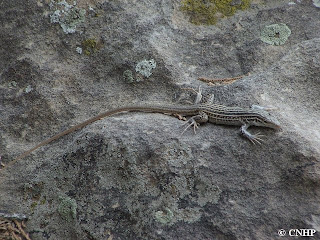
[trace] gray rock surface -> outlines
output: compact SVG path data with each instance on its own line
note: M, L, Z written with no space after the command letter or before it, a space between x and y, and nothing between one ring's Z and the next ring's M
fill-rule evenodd
M278 230L309 228L317 231L315 238L320 238L319 176L320 144L320 10L311 1L253 1L249 10L237 12L234 16L220 19L216 25L204 26L191 24L186 14L180 10L180 1L163 0L117 1L79 1L73 8L86 9L84 21L76 21L76 33L66 34L58 23L49 22L55 10L49 1L5 0L0 3L0 95L1 123L0 154L2 163L6 164L24 151L54 134L108 109L134 102L177 102L181 97L188 96L182 88L202 86L206 94L214 93L216 102L225 105L247 107L254 104L279 108L272 113L282 124L282 132L265 129L251 129L252 133L260 130L265 136L264 145L256 146L239 136L239 127L218 126L207 124L200 127L195 136L191 130L181 136L183 122L171 116L149 113L125 113L101 120L42 148L9 168L0 171L0 211L28 215L27 229L32 239L221 239L227 240L258 239L287 239L278 237ZM260 40L260 32L267 25L285 23L292 30L288 40L281 46L270 45ZM211 86L197 80L198 77L219 78L248 74L250 75L229 85ZM140 65L153 59L155 68ZM135 72L139 63L139 68L150 72ZM69 23L73 18L59 20Z

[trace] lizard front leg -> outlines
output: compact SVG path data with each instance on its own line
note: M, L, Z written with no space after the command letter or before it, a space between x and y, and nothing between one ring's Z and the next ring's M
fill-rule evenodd
M250 124L245 124L241 126L240 131L241 135L242 135L251 141L251 143L256 144L256 143L261 144L261 143L263 140L260 138L264 136L262 135L258 132L257 134L252 134L246 130L250 127Z

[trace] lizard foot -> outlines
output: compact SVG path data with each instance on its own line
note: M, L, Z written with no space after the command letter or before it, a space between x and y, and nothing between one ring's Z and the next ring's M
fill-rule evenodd
M201 124L197 123L197 122L194 118L190 118L185 124L183 124L184 127L187 123L187 126L182 132L180 136L183 135L186 130L192 126L193 126L194 132L196 135L196 129L200 127L198 126ZM188 123L191 123L189 124L188 124Z
M263 140L262 137L265 135L261 135L260 132L259 132L255 134L251 134L251 133L247 131L247 128L250 126L246 124L242 126L240 130L240 133L249 140L250 140L251 143L255 145L256 144L262 144Z

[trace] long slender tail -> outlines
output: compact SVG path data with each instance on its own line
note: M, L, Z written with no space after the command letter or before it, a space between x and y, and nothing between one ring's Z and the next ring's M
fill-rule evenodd
M11 166L18 161L24 158L34 151L43 146L62 137L63 136L73 132L99 120L112 115L123 112L137 111L138 112L148 112L169 113L173 113L193 115L192 112L196 112L198 108L190 106L184 106L164 105L160 106L154 105L137 105L133 106L130 106L119 108L105 112L87 120L68 129L55 135L50 138L43 141L37 145L25 152L20 155L13 160L8 163L2 170Z

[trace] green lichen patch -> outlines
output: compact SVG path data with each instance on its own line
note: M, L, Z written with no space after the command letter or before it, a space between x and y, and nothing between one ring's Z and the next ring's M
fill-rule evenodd
M24 200L31 199L34 201L39 201L42 195L43 190L45 185L44 182L33 182L29 183L25 183L23 187L24 195Z
M25 92L28 93L32 91L33 89L31 85L29 85L25 88Z
M94 39L87 39L85 40L81 43L82 47L84 53L89 56L90 55L95 52L96 52L97 48L97 41Z
M12 81L8 83L8 88L16 88L17 86L17 82L13 81Z
M131 83L135 82L135 78L134 80L133 74L131 70L125 70L123 73L123 78L126 82Z
M273 45L282 45L286 42L288 38L291 34L291 31L288 26L282 23L278 24L274 24L266 26L261 32L260 37L261 40L266 43Z
M313 0L313 5L318 8L320 8L320 0Z
M33 213L38 204L39 203L35 201L31 203L30 208L31 212Z
M80 54L82 54L83 50L81 47L76 47L76 52Z
M82 9L76 7L76 1L73 2L73 6L64 0L59 2L55 2L54 0L51 0L50 4L50 8L54 11L50 14L50 22L53 23L58 23L66 34L73 33L75 32L78 24L82 22L84 22L85 18L86 10Z
M147 60L145 59L136 64L135 69L136 73L135 73L129 69L125 70L122 75L122 79L128 83L131 83L140 82L151 76L152 74L153 69L155 69L157 64L156 63L154 59Z
M76 218L76 213L77 205L75 200L70 198L71 197L59 197L59 201L60 201L58 208L58 212L63 219L69 222L74 219Z
M244 10L250 7L251 0L237 0L239 1L231 0L181 0L181 10L187 12L190 17L190 20L193 24L200 25L200 24L209 25L215 24L219 18L226 16L231 16L235 14L239 10Z
M151 76L152 72L153 69L156 68L156 63L153 58L149 60L143 60L141 61L137 64L135 69L137 73L139 73L143 76L148 78L149 77Z
M163 224L167 224L171 222L173 218L174 214L173 213L169 208L165 208L165 211L157 211L155 214L155 219L159 222Z
M43 205L47 202L46 196L45 196L40 200L40 204Z
M191 198L196 202L202 207L206 205L206 204L210 202L216 204L219 200L222 192L219 187L209 182L209 181L210 180L203 176L199 176L195 183L195 192L197 196Z

